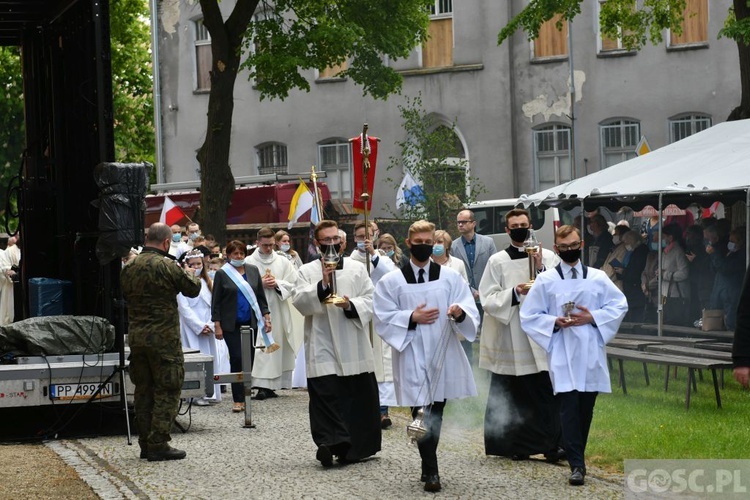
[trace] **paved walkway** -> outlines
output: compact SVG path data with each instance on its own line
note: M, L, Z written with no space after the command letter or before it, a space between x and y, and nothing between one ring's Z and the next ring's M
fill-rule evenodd
M373 458L362 463L324 468L314 459L316 449L309 432L306 390L279 391L280 398L252 402L254 429L242 429L243 417L230 411L231 397L212 407L193 407L191 414L178 417L179 422L190 427L186 434L174 433L172 445L188 452L186 460L169 462L149 462L140 459L136 438L129 447L124 436L55 441L48 443L104 499L130 498L293 499L299 498L342 499L364 498L377 499L429 497L434 494L425 493L419 480L420 464L417 448L408 444L405 428L409 420L405 412L393 413L394 426L383 433L382 451ZM567 486L568 464L552 465L539 461L518 462L484 455L481 431L459 429L451 417L446 417L438 451L443 489L436 498L558 498L623 498L622 477L612 478L591 469L583 487ZM448 405L461 405L460 400Z

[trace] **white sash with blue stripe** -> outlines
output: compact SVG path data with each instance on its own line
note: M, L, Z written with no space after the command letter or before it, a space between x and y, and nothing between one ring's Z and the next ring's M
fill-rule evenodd
M238 271L236 268L229 263L225 263L221 268L234 283L248 301L256 317L256 320L263 344L268 348L275 344L274 340L270 332L266 332L265 326L262 314L260 310L254 290Z

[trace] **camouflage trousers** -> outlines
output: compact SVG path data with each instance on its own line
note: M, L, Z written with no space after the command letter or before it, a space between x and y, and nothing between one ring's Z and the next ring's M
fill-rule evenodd
M141 448L156 451L165 448L170 440L170 430L179 409L180 395L184 377L184 358L181 350L168 350L150 347L132 347L129 359L129 372L131 380L135 386L134 401L136 416L136 424Z

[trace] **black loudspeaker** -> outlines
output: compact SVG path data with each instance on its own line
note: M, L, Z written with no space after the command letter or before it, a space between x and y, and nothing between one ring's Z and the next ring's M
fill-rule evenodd
M96 246L96 255L101 265L105 265L116 259L126 256L132 247L142 246L144 239L145 198L148 187L150 169L154 166L149 163L101 163L95 167L94 175L99 191L99 198L92 203L99 208L99 220L98 225L99 235Z

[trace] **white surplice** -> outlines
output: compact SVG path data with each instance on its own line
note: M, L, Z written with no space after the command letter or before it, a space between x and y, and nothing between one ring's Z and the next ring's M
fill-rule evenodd
M441 372L436 371L441 361L436 354L441 347L440 340L446 341L443 332L451 329L447 315L448 307L457 303L466 314L464 320L456 325L461 334L470 342L476 338L479 316L471 291L459 274L451 268L430 263L439 269L439 278L423 283L407 283L403 270L389 273L378 282L374 296L375 330L393 349L393 364L397 401L400 406L423 406L429 402L473 396L477 394L471 367L456 333L451 330L447 337L447 346L442 344L445 354ZM408 330L411 313L421 304L426 304L426 308L438 308L440 312L437 322L431 324L417 324L414 330ZM433 393L432 401L428 401L431 389Z
M180 323L180 334L183 346L192 349L197 349L203 354L212 356L214 360L214 373L221 373L217 370L219 357L216 340L214 336L214 323L211 319L211 299L212 295L205 280L201 278L201 290L198 296L193 298L186 297L182 294L177 294L177 300ZM215 384L213 398L221 400L220 384ZM211 331L207 334L201 333L207 325Z
M341 297L348 297L357 314L357 318L347 318L343 309L335 305L322 303L318 296L318 285L322 280L322 261L318 260L303 265L299 270L299 279L296 293L293 298L293 304L305 318L304 341L307 375L308 379L330 375L349 376L374 371L373 353L369 338L369 323L372 318L372 294L374 288L364 265L349 258L343 258L343 269L336 270L337 294Z
M392 348L382 340L379 335L375 334L372 337L372 344L374 356L375 370L376 379L378 383L380 404L383 406L397 406L392 363ZM386 274L397 269L392 260L381 252L378 251L377 264L371 261L370 266L370 277L375 287L379 281ZM351 258L366 265L366 254L355 249L351 254Z
M549 269L537 277L520 310L522 329L547 352L550 375L555 393L575 391L588 392L612 392L606 356L606 344L614 337L627 310L627 302L625 296L612 282L603 271L588 267L585 280L579 273L578 279L570 279L565 273L569 272L570 266L561 263L565 279L561 278L556 268ZM564 316L563 305L570 301L588 308L594 319L595 326L590 324L563 328L554 333L556 318Z
M530 280L528 258L513 259L505 249L491 256L485 269L479 288L480 300L485 312L482 327L480 350L479 367L501 375L523 376L547 370L547 353L535 342L531 341L521 328L519 312L520 306L525 301L526 296L518 294L519 304L513 305L514 287ZM553 268L560 260L553 251L542 249L542 262L547 269Z
M5 274L13 266L20 266L20 247L16 244L7 247L5 251L0 253L0 326L8 325L14 322L14 282Z
M302 330L294 328L291 310L291 299L295 292L298 278L298 274L294 266L287 257L274 251L269 255L265 255L258 250L245 259L245 263L255 265L259 270L261 278L266 274L270 274L275 277L277 286L275 290L264 288L272 323L272 331L274 339L281 348L272 353L267 353L263 350L257 349L255 353L253 369L252 368L253 385L257 387L274 390L292 387L292 374L295 364L295 355L302 342Z

